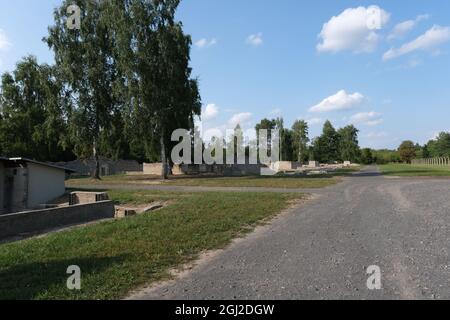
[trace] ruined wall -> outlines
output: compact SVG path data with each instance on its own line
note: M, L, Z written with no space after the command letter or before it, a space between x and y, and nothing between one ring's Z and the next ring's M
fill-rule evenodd
M156 175L160 176L162 172L162 163L144 163L143 166L143 173L146 175Z
M5 170L4 165L0 160L0 214L4 213L6 211L4 207L5 186Z
M111 175L124 174L128 172L142 172L143 168L143 165L134 160L112 160L102 157L99 162L100 162L101 173L105 173L105 175ZM55 165L67 168L76 171L75 175L85 176L89 176L91 172L95 166L95 162L91 158L86 160L77 160L69 162L65 162L53 163Z
M115 212L114 203L110 200L101 202L49 209L24 212L2 215L0 217L0 239L4 239L21 235L33 233L39 233L54 229L103 219L114 218Z

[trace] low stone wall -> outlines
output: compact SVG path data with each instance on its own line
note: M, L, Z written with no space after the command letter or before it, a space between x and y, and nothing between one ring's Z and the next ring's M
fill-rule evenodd
M144 163L143 166L143 173L146 175L156 175L160 176L162 172L162 167L163 169L162 163Z
M114 218L115 212L114 203L111 201L103 201L95 203L48 209L9 214L0 216L0 239L4 239L30 233L37 233L52 229L94 221L102 219Z

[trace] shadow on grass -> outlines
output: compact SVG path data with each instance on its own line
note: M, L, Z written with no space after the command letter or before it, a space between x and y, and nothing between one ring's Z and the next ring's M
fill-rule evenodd
M6 268L0 267L0 300L23 300L46 299L52 299L56 296L67 296L67 280L70 275L66 273L68 267L74 265L79 266L81 270L82 291L70 291L72 299L76 299L83 294L83 280L89 277L103 272L114 265L120 264L126 260L126 256L119 256L117 257L96 257L86 258L49 261L14 265Z

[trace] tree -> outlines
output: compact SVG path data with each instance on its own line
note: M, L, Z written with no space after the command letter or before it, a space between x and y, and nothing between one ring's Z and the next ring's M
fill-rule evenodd
M191 78L192 70L189 66L190 56L191 38L183 33L182 23L175 21L175 13L180 0L127 0L125 7L123 1L114 1L115 6L113 16L117 17L114 29L118 35L117 48L120 57L119 62L120 68L126 76L126 82L129 87L128 93L133 104L132 109L136 116L139 132L150 147L159 144L161 162L163 163L162 178L166 179L168 175L168 162L167 157L172 131L179 128L194 129L194 116L201 113L201 103L197 80Z
M324 125L322 135L315 141L314 146L314 153L316 161L325 162L331 162L339 160L340 157L339 152L339 136L335 129L332 125L330 121L326 121Z
M350 125L340 129L338 132L340 142L339 144L340 160L346 161L357 162L360 156L360 151L358 139L358 134L359 130L352 125Z
M374 156L373 158L372 150L368 148L363 148L361 152L360 162L363 164L368 165L373 163L374 161Z
M20 61L12 73L5 73L2 77L0 96L0 148L3 155L26 157L42 161L59 161L72 158L69 151L65 151L70 147L65 143L66 131L66 124L63 119L63 107L66 102L61 85L55 77L53 68L45 64L39 65L34 56L28 56Z
M450 133L446 132L441 132L437 137L435 146L436 156L443 157L449 157L450 155Z
M268 130L267 137L267 144L268 156L271 156L272 136L272 130L274 130L277 126L276 120L271 120L265 118L265 119L261 120L255 127L257 138L257 145L258 151L260 146L259 136L260 130ZM259 158L259 151L258 153L258 160Z
M292 129L292 133L293 147L296 158L300 163L304 163L308 161L309 155L308 144L310 140L308 136L309 134L309 130L307 122L303 120L298 120L293 123Z
M54 25L49 28L49 36L44 39L55 54L56 67L59 75L63 81L73 100L73 109L69 113L69 130L76 155L80 157L94 157L96 165L92 175L95 179L100 179L99 164L99 146L101 133L110 129L111 119L118 105L116 99L114 87L118 77L116 62L112 52L114 37L107 13L109 1L66 0L54 13ZM82 16L80 30L72 30L67 28L66 23L67 7L74 3L80 7Z
M416 157L416 148L414 142L410 141L403 141L398 150L399 152L401 161L410 164L412 160Z

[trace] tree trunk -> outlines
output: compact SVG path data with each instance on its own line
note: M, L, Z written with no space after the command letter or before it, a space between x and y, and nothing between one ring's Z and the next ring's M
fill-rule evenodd
M162 170L161 177L163 180L167 180L168 179L167 160L166 153L165 140L164 142L165 134L164 130L162 127L160 140L161 154Z
M93 147L94 169L92 173L92 178L95 179L100 180L100 169L99 156L97 150L97 142L98 141L94 140Z

